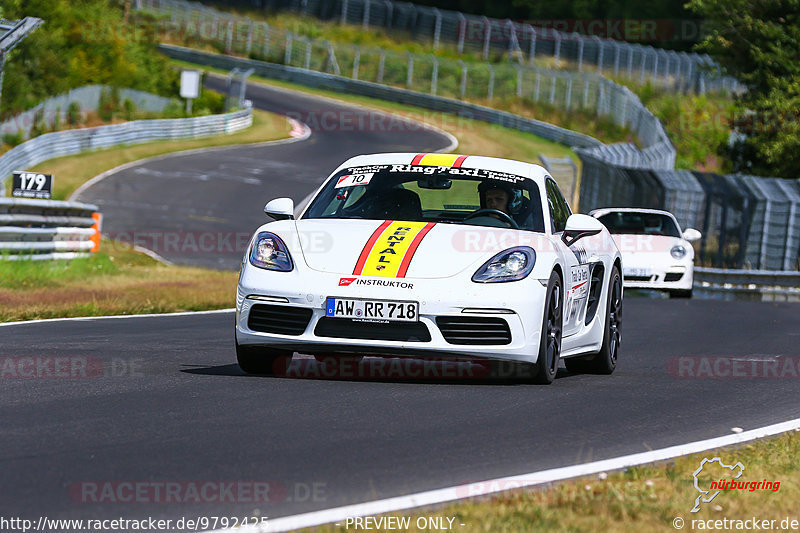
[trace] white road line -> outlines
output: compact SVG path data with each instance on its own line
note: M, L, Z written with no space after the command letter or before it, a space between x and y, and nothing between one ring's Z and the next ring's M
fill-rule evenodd
M800 418L789 421L730 435L589 463L534 472L391 498L273 519L262 525L217 530L213 533L259 533L287 531L343 521L348 517L369 516L479 497L523 487L531 487L553 482L666 460L677 457L741 443L794 430L800 429Z
M85 190L106 178L123 170L140 165L174 157L190 155L194 153L206 153L225 150L243 148L251 148L265 146L274 146L299 142L308 139L311 134L311 129L304 125L304 135L299 137L291 137L270 141L251 143L238 144L192 149L172 152L129 162L105 171L90 179L84 183L69 196L68 200L72 201L76 201ZM185 140L194 140L192 139L182 139Z
M158 317L169 317L212 314L231 313L235 311L235 308L225 308L225 309L201 311L175 312L171 313L160 313L142 314L120 315L92 316L80 317L42 319L0 323L0 327L14 326L34 324L71 321L89 321L115 319L151 318Z

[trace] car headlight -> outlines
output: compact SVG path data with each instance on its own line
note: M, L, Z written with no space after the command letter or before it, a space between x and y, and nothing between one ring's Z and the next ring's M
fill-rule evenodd
M269 232L261 232L257 236L250 250L249 259L250 263L254 266L265 269L287 272L293 270L293 263L287 247L279 237Z
M479 268L472 277L472 281L480 283L505 282L514 281L522 279L529 275L533 268L535 263L535 251L529 247L514 247L499 253L493 257Z
M671 256L675 259L681 259L685 257L687 253L686 248L682 245L677 245L672 247L670 251Z

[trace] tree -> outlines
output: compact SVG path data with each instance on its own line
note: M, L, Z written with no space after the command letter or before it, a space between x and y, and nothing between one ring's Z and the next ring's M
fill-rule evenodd
M736 170L765 175L775 175L793 178L800 176L800 74L800 0L692 0L686 6L706 19L707 35L698 48L710 54L732 75L738 79L747 87L747 91L737 97L737 103L732 123L739 139L732 147L731 154Z
M175 94L177 90L177 74L170 69L167 59L158 53L153 33L124 22L124 10L121 4L107 0L83 0L77 3L66 0L3 0L4 17L15 19L31 16L43 19L44 24L22 41L6 61L2 112L11 113L29 108L45 98L66 92L70 89L89 84L104 84L138 89L163 94Z

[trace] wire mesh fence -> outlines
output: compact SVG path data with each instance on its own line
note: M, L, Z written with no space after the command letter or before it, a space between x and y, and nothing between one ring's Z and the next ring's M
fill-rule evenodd
M611 118L616 124L631 129L641 142L642 150L632 144L621 148L600 146L593 148L595 156L615 164L665 169L674 168L675 151L662 124L630 90L595 73L543 68L515 63L473 62L427 54L403 52L309 38L250 19L218 11L198 3L175 0L140 0L139 7L156 13L163 17L156 27L164 41L203 47L211 45L220 52L239 55L269 62L427 93L431 95L490 104L499 100L523 100L570 111L581 111ZM400 9L395 16L403 16Z
M263 0L258 4L268 8L292 9L302 14L339 22L360 25L364 28L376 27L407 32L416 40L426 41L436 49L448 42L459 54L474 54L485 60L507 57L517 62L532 65L538 59L550 60L555 67L568 66L579 71L588 70L620 76L639 83L650 82L670 89L703 93L712 90L740 91L742 87L735 79L724 75L719 67L708 55L667 50L624 41L642 38L664 40L682 33L676 26L689 21L672 21L657 19L548 20L546 27L534 21L518 21L507 19L495 19L409 3L384 0ZM559 27L600 31L604 36L582 34L575 31L561 31Z
M665 209L673 213L683 227L695 227L703 233L697 253L698 263L721 268L742 268L772 270L800 270L800 183L792 180L736 175L728 175L682 170L654 170L628 168L609 164L587 155L586 151L580 149L579 154L583 164L580 191L580 208L584 211L605 207L643 207Z

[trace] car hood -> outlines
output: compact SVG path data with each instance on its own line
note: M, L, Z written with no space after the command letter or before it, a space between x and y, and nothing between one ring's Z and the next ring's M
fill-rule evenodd
M508 229L488 228L453 224L371 220L329 219L303 219L296 222L304 262L313 270L344 275L358 275L399 278L450 278L468 269L470 274L496 253L519 243L522 232Z

